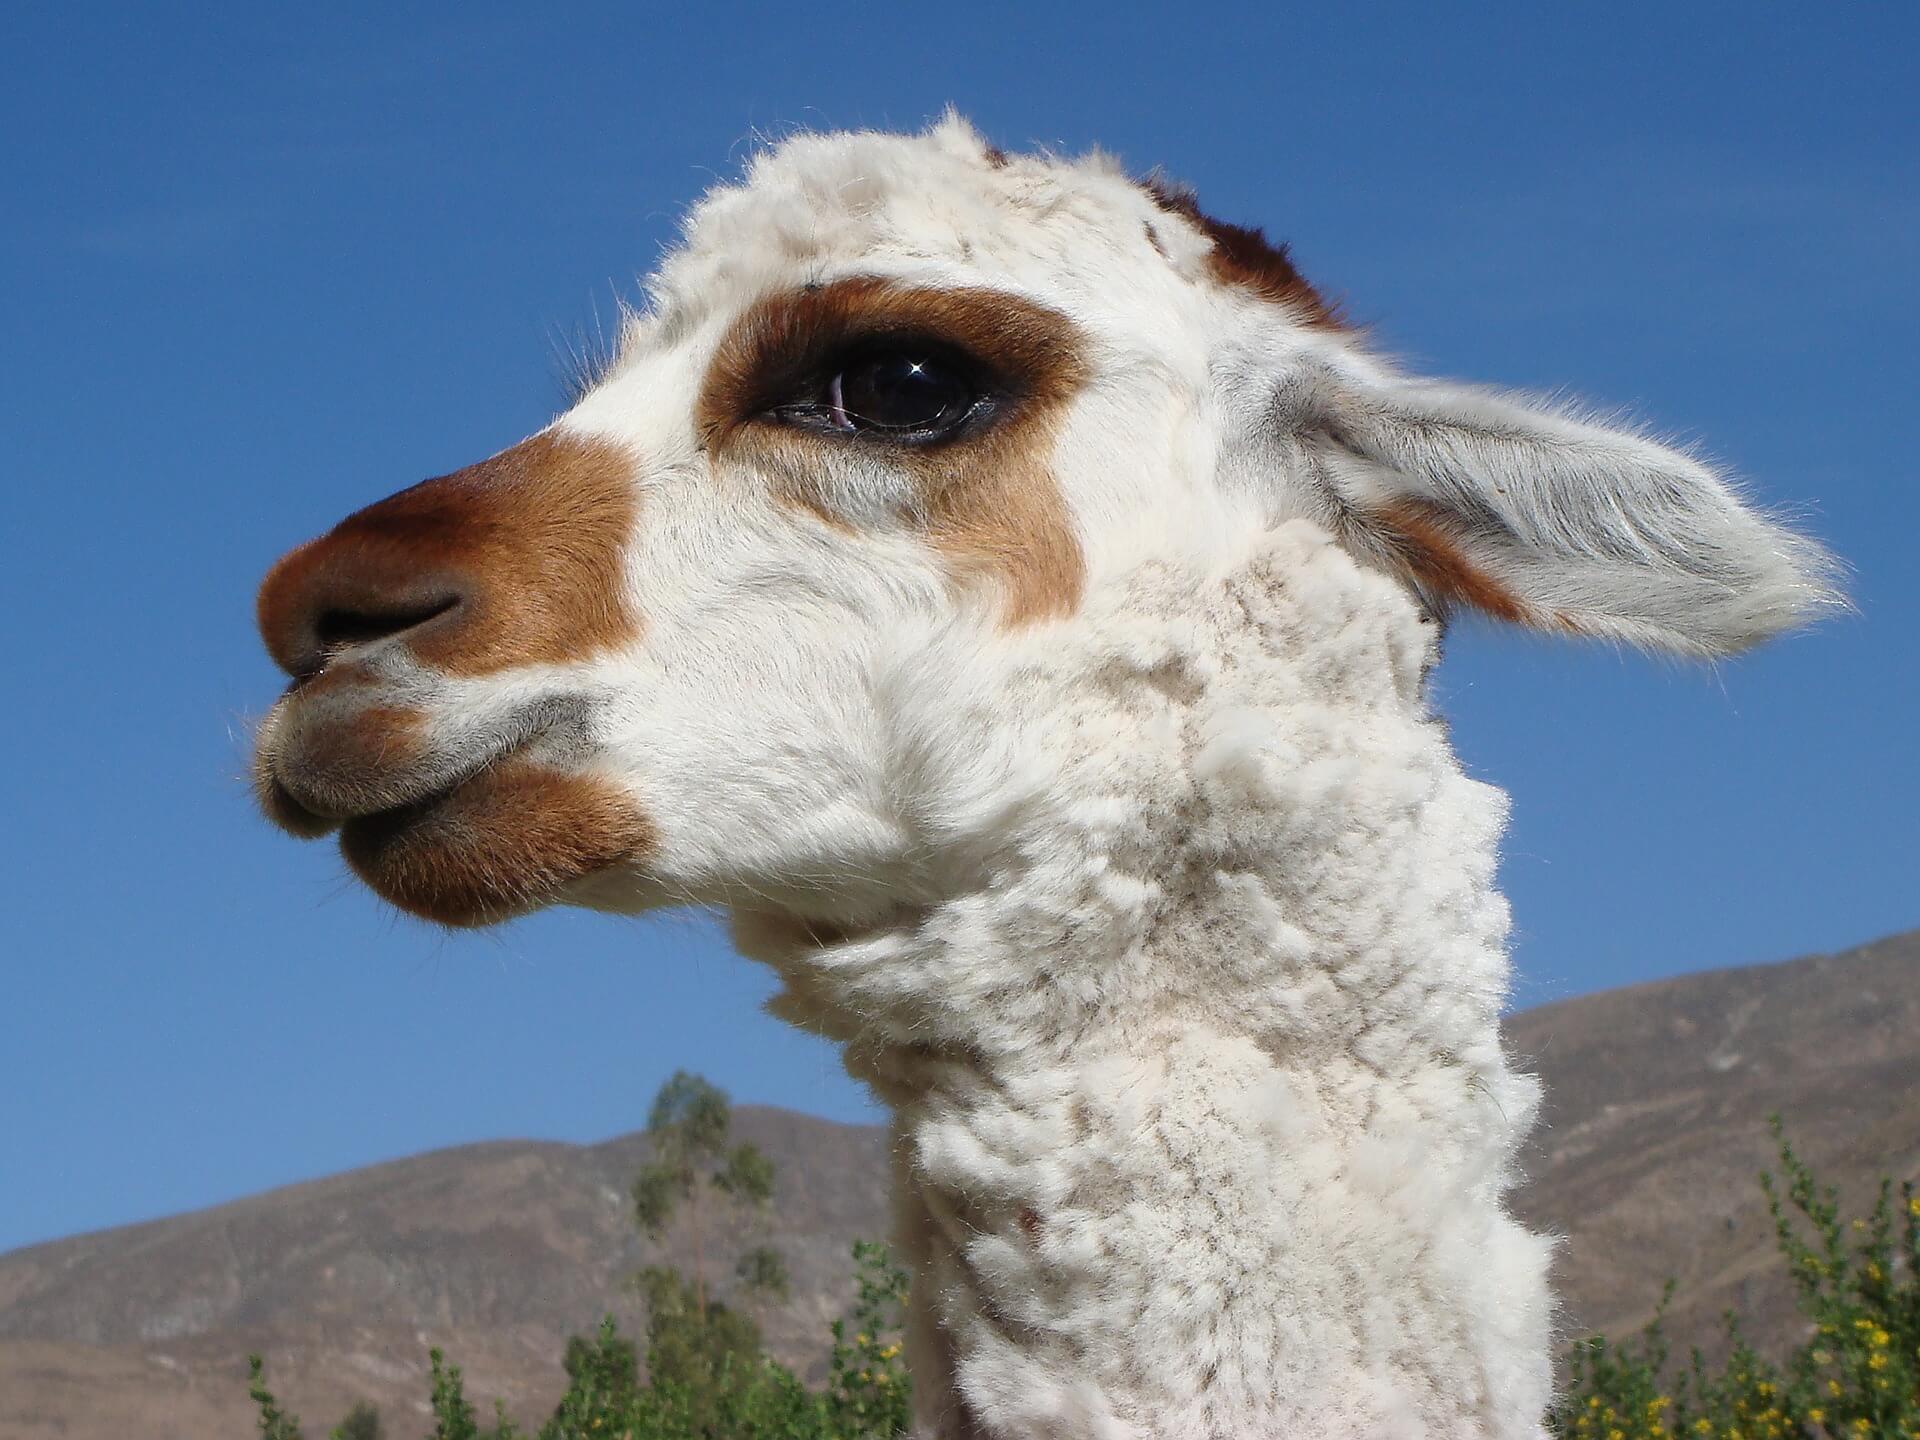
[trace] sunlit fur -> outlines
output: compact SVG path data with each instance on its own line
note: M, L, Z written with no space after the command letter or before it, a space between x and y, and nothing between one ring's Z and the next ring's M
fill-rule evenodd
M434 723L565 692L567 739L534 757L613 781L646 819L652 845L573 887L570 900L623 911L688 901L727 907L741 945L781 974L780 1015L844 1043L849 1067L894 1110L897 1243L915 1270L909 1350L922 1433L947 1437L1537 1437L1550 1389L1549 1241L1523 1232L1503 1209L1538 1091L1501 1053L1507 909L1493 887L1503 797L1462 775L1422 693L1445 610L1473 603L1545 629L1709 655L1738 651L1832 602L1822 553L1745 506L1712 470L1647 438L1483 390L1404 378L1352 336L1221 279L1206 234L1103 158L1000 157L951 118L922 136L801 135L701 202L607 371L556 427L631 456L639 502L625 578L640 637L616 653L442 686ZM1084 378L1050 431L1037 482L1056 485L1085 569L1072 612L1011 624L990 573L961 575L914 521L910 467L883 446L808 437L833 516L796 504L694 422L711 362L731 323L762 297L858 275L1012 295L1065 317L1079 337Z

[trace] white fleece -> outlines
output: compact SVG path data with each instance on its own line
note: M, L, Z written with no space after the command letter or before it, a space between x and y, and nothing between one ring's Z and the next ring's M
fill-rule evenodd
M916 1273L910 1358L927 1435L1534 1437L1549 1395L1548 1241L1521 1231L1502 1205L1538 1086L1509 1067L1499 1045L1507 907L1492 886L1504 798L1462 775L1421 691L1436 632L1395 583L1360 566L1313 524L1296 520L1268 533L1226 574L1157 561L1097 598L1072 627L1040 636L989 677L927 636L904 656L889 698L904 769L947 776L941 814L921 816L931 847L978 853L977 881L949 899L826 945L800 942L792 926L741 914L738 939L786 978L777 1013L847 1043L848 1067L896 1107L898 1241Z

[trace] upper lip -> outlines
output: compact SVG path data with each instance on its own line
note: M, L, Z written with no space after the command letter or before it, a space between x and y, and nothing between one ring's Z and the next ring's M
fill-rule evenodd
M281 738L289 717L301 703L296 683L269 712L257 735L254 774L256 793L270 820L302 838L325 835L345 822L416 808L454 792L508 757L581 721L585 709L580 701L570 697L547 697L516 711L483 733L467 735L456 749L434 744L416 762L388 768L368 764L358 773L341 774L338 767L322 767L320 775L302 776L286 754ZM374 703L362 706L356 719L380 708Z

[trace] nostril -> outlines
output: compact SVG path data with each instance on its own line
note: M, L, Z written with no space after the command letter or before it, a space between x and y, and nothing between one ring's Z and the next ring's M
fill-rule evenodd
M274 655L297 684L316 678L343 649L405 635L460 609L465 596L457 590L439 590L417 598L357 597L352 601L291 606L291 614L269 605L263 627Z
M474 620L486 588L466 566L445 563L450 546L442 532L458 528L436 512L411 523L391 513L393 499L349 517L330 532L283 555L264 579L256 601L256 621L275 663L298 684L316 679L336 660L393 640L411 644L431 634L439 644Z
M436 619L461 605L461 596L451 593L403 605L358 608L330 607L322 609L314 619L313 637L324 658L337 650L351 645L368 643L400 634Z

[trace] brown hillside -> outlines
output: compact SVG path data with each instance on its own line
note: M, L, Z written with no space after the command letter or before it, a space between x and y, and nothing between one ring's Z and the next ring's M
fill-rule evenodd
M560 1346L609 1308L632 1330L640 1317L619 1282L643 1263L682 1256L681 1236L645 1245L629 1223L625 1188L647 1152L643 1138L631 1135L595 1146L506 1141L442 1151L287 1188L196 1213L0 1255L0 1440L217 1440L253 1432L243 1384L248 1349L268 1351L273 1385L319 1435L360 1398L376 1401L402 1436L417 1428L427 1345L439 1344L463 1365L484 1411L498 1394L522 1420L540 1417L558 1392ZM1920 931L1834 956L1700 975L1571 1000L1514 1017L1508 1034L1548 1083L1549 1103L1519 1207L1533 1225L1566 1234L1558 1281L1573 1327L1620 1330L1644 1320L1666 1274L1681 1281L1672 1330L1681 1341L1712 1336L1716 1314L1735 1304L1764 1343L1793 1332L1755 1174L1771 1157L1764 1117L1779 1110L1801 1150L1857 1201L1880 1173L1920 1173ZM804 1370L818 1369L828 1320L847 1299L851 1237L884 1235L884 1135L876 1128L843 1126L777 1110L741 1108L737 1130L766 1148L780 1166L782 1216L772 1235L792 1263L795 1298L765 1319L775 1351Z
M1865 1209L1880 1176L1920 1177L1920 930L1835 955L1694 975L1587 996L1519 1014L1506 1026L1510 1043L1543 1076L1548 1097L1518 1207L1530 1224L1568 1236L1555 1271L1570 1329L1623 1332L1649 1319L1665 1276L1679 1281L1668 1332L1682 1345L1717 1338L1720 1316L1729 1306L1742 1312L1749 1337L1766 1349L1800 1333L1757 1175L1776 1161L1765 1120L1778 1112L1795 1147L1850 1205Z
M242 1383L249 1349L268 1354L270 1382L313 1432L322 1434L358 1399L374 1400L390 1416L410 1413L424 1396L427 1346L438 1345L463 1366L484 1414L499 1395L518 1416L544 1415L562 1387L558 1359L567 1334L591 1328L610 1309L631 1333L642 1317L621 1283L644 1263L684 1258L683 1233L648 1244L632 1226L627 1189L648 1148L637 1134L592 1146L512 1141L458 1147L276 1190L200 1212L27 1248L0 1257L0 1440L63 1436L81 1440L209 1440L252 1433ZM735 1134L763 1146L779 1168L781 1218L771 1234L789 1259L794 1298L764 1318L770 1344L804 1371L822 1361L821 1338L851 1292L850 1238L885 1235L884 1133L772 1109L736 1109Z

